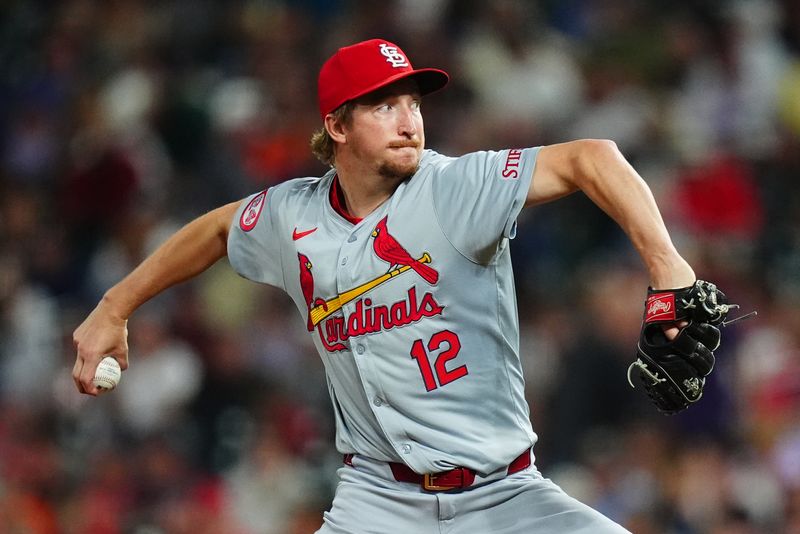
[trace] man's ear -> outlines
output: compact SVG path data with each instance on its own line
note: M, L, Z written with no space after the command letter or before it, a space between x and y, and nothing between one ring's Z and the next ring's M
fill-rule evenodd
M333 114L327 114L324 121L324 126L328 134L332 140L338 143L346 143L346 135L344 128L343 121L336 119Z

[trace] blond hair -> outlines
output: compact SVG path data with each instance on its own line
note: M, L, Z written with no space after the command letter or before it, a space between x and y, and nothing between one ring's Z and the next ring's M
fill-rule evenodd
M317 157L322 163L332 167L335 166L335 143L324 126L313 133L310 140L310 144L313 155ZM353 106L352 102L346 102L331 113L338 123L340 120L344 125L349 125L352 115Z

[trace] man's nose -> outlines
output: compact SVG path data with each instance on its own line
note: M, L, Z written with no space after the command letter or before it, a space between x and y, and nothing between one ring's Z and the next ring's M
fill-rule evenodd
M403 107L399 113L398 122L398 134L405 135L410 137L416 135L417 131L415 117L415 112L409 107Z

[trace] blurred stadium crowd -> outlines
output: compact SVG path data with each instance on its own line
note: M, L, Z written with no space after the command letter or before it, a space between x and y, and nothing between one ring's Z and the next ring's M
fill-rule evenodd
M323 369L291 301L276 291L241 280L224 264L146 304L129 322L131 365L117 391L94 400L77 394L70 375L74 357L70 334L105 291L178 226L210 209L291 177L321 174L325 169L311 157L307 140L319 121L314 100L320 63L339 46L380 35L401 45L417 66L439 66L451 72L451 86L424 102L428 146L450 155L483 148L534 146L583 137L611 138L651 185L679 248L701 277L715 281L747 312L757 308L759 317L728 328L703 400L684 414L664 418L626 381L648 281L641 262L617 227L580 194L522 214L512 250L516 267L524 364L540 469L570 492L638 533L800 533L800 93L800 4L794 0L687 1L629 0L470 0L230 0L6 0L0 11L0 532L34 534L306 534L315 530L332 497L341 458L332 447L332 420Z

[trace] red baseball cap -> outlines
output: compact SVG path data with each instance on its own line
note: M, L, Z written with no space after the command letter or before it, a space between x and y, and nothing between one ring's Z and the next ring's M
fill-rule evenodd
M341 48L325 62L321 69L318 80L318 99L319 109L322 119L347 101L352 100L403 78L412 77L417 81L420 93L424 95L443 88L449 80L448 74L442 70L432 68L414 69L404 52L396 45L388 41L380 39L372 39Z

